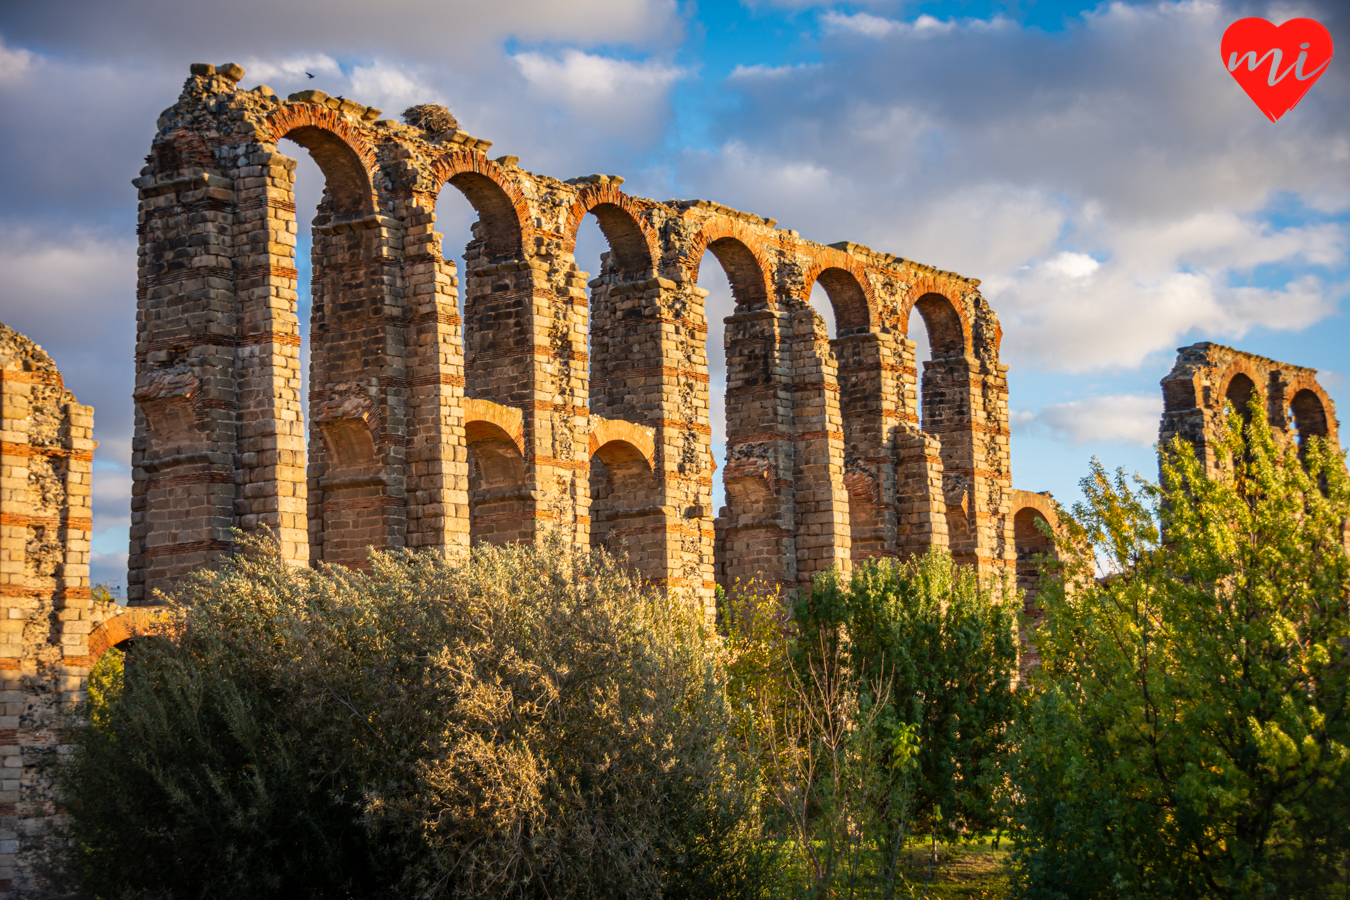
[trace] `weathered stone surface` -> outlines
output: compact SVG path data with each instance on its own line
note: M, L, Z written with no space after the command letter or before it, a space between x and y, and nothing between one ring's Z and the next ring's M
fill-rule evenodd
M94 448L92 410L76 401L49 356L28 338L0 324L0 606L4 613L0 624L0 751L6 774L0 780L0 899L33 887L34 833L41 820L55 811L51 782L38 763L58 748L62 713L69 703L80 699L90 663L87 635L111 611L92 601L88 575L91 532L91 473Z
M591 175L564 181L522 170L516 157L486 158L489 144L428 107L403 126L350 101L307 90L284 102L213 72L194 72L177 103L165 113L141 178L137 421L129 595L133 604L152 602L153 591L231 548L231 528L272 528L291 560L363 565L368 546L463 554L471 542L529 540L558 529L580 544L612 546L650 581L711 598L715 583L755 578L793 589L832 565L847 570L857 558L910 555L938 543L986 572L1014 567L1006 370L997 357L1001 330L976 281L853 244L818 245L768 219L702 200L659 202L623 194L619 175ZM727 507L713 520L705 291L696 286L705 251L710 251L730 280L737 307L727 321ZM283 137L305 146L326 175L325 197L314 221L308 453L299 397L294 161L282 153ZM435 197L444 188L460 190L480 214L462 273L446 258L435 225ZM595 216L611 247L594 277L578 270L573 254L577 231L586 215ZM920 378L907 328L912 314L922 316L935 352ZM839 334L832 340L807 300L818 281L833 303Z
M1201 461L1213 476L1232 465L1218 449L1217 436L1224 425L1225 404L1229 402L1244 419L1249 418L1249 401L1255 393L1279 445L1300 444L1313 435L1324 436L1338 447L1338 424L1333 401L1316 380L1316 370L1280 362L1213 343L1200 343L1179 349L1174 369L1161 380L1164 408L1158 440L1164 445L1176 436L1193 444Z

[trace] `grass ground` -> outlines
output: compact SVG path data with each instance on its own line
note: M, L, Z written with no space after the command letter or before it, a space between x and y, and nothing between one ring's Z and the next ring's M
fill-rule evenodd
M1007 896L1008 882L1005 865L1010 850L1010 844L1004 839L996 848L989 839L958 847L939 846L925 900L1002 900ZM931 847L914 845L907 853L901 871L905 883L896 890L897 897L916 900L924 895L925 876L928 869Z

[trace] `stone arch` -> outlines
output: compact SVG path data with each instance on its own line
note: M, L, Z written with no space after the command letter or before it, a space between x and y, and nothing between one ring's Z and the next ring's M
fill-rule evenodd
M622 192L613 184L589 185L582 190L569 210L563 233L563 250L574 254L578 231L587 212L595 216L612 252L611 258L617 274L626 280L642 277L654 269L659 253L657 236L645 224L640 206L630 197Z
M470 398L465 400L465 439L468 453L469 485L470 537L471 544L483 543L501 544L530 539L533 532L533 513L527 485L524 434L524 416L521 410L484 400Z
M498 488L521 485L525 479L524 459L519 446L509 433L490 422L479 421L466 424L466 440L470 454L474 455L477 465L476 474L479 488Z
M525 248L533 238L529 204L516 182L502 167L479 153L461 150L447 152L435 158L430 169L430 192L434 198L448 183L460 191L478 213L483 232L480 236L488 259L493 262L523 257ZM428 207L434 209L434 199Z
M928 333L934 359L961 357L968 354L971 347L970 326L962 312L962 305L946 291L929 282L920 282L911 292L900 317L907 334L911 313L917 309L921 316Z
M1041 561L1037 557L1055 556L1054 538L1043 533L1039 527L1040 523L1047 524L1054 533L1058 531L1058 515L1053 500L1047 495L1014 490L1011 504L1012 514L1009 519L1015 556L1015 573L1016 585L1023 593L1024 610L1021 644L1022 649L1021 668L1024 673L1039 661L1029 635L1045 617L1036 601L1041 575Z
M1251 422L1251 398L1261 396L1261 390L1246 372L1235 372L1228 380L1228 384L1223 386L1223 400L1233 404L1234 412L1241 416L1243 421Z
M655 466L655 434L652 428L624 421L604 419L594 425L589 436L589 455L593 457L608 452L606 448L612 446L630 448L645 460L650 470Z
M691 242L690 257L687 264L691 280L698 282L704 251L711 251L727 275L738 313L767 303L772 295L769 264L763 255L759 238L742 223L732 219L721 217L708 221Z
M143 606L127 608L99 625L90 634L88 640L88 662L91 668L110 648L125 649L137 637L163 631L166 626L172 622L172 612L164 607Z
M827 248L817 254L806 274L800 298L804 303L809 303L812 288L818 280L826 292L834 309L838 337L864 333L879 326L871 284L863 268L848 254L833 248Z
M490 435L494 436L503 435L514 444L521 455L525 455L524 432L524 416L522 410L483 400L467 397L464 401L464 412L466 433L469 441Z
M1270 418L1270 400L1268 396L1269 372L1262 371L1245 359L1235 359L1225 368L1219 378L1220 393L1218 398L1214 398L1215 405L1222 413L1224 400L1233 404L1233 408L1242 418L1242 422L1251 422L1251 410L1247 404L1253 396L1260 398L1262 409L1266 409L1266 418Z
M618 428L603 427L592 433L590 479L591 503L591 547L618 551L620 543L627 544L625 556L628 563L640 572L659 573L660 566L656 565L662 554L660 536L651 525L652 511L660 506L663 494L661 480L653 468L651 437L642 435L636 425L633 431L622 430L623 422L604 423Z
M1299 450L1305 449L1310 438L1316 436L1331 439L1333 430L1330 418L1327 413L1328 405L1322 393L1314 384L1310 386L1290 386L1296 387L1289 402L1289 414L1297 434Z
M290 103L273 112L265 121L264 126L273 143L286 137L306 148L324 174L334 214L346 218L362 218L376 214L376 206L371 177L377 166L376 153L361 131L354 127L349 118L330 108L306 103Z

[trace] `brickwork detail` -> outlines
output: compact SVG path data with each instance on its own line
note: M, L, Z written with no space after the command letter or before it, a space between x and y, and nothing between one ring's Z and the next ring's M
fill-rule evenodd
M909 555L937 543L985 572L1015 567L1005 369L997 357L1001 330L976 281L847 242L820 246L768 219L702 200L656 201L624 194L621 177L596 175L564 181L524 171L515 157L487 158L489 143L454 128L432 135L348 100L309 91L281 101L268 88L240 89L240 67L196 66L177 102L164 114L137 186L141 199L137 409L130 602L152 603L153 591L229 549L232 529L272 528L291 561L361 565L368 546L462 554L472 542L532 540L557 530L580 544L612 547L649 581L711 599L715 584L756 578L795 589L819 572L870 557ZM303 146L323 169L326 189L313 228L309 435L300 416L293 162L283 138ZM726 322L727 506L714 515L705 289L696 286L706 251L730 281L736 307ZM479 214L462 273L445 256L434 208L440 190L459 190ZM597 273L581 272L573 259L577 229L593 215L610 246ZM936 351L920 376L906 329L917 311ZM839 328L833 340L808 298L818 282L829 297Z
M92 600L89 581L93 412L75 400L49 356L29 339L0 323L0 610L0 812L0 898L7 898L33 884L32 839L41 820L56 810L51 785L38 763L57 749L63 708L80 697L90 664L89 634L110 611ZM171 375L162 380L165 396L191 396L195 388Z

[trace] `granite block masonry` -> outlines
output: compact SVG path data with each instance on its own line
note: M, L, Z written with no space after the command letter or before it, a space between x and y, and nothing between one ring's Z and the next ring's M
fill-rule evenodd
M265 86L241 89L242 67L196 64L177 102L164 112L140 178L137 375L129 600L154 603L155 590L230 551L233 530L271 529L293 562L364 566L368 547L462 554L475 542L530 541L552 530L583 546L610 546L651 583L692 592L711 604L715 585L751 579L795 589L823 570L872 556L907 556L937 544L984 572L1016 568L1016 493L1010 477L1006 367L999 362L1000 325L974 280L850 243L817 244L767 218L701 200L655 201L625 194L616 175L559 179L532 173L424 107L409 126L349 99L306 90L283 101ZM727 276L737 305L726 322L727 506L714 515L705 291L697 286L706 251ZM325 193L313 222L308 427L301 417L293 151L309 151L325 176ZM445 255L434 215L441 190L459 190L479 214L462 273ZM579 271L573 256L578 227L593 215L610 246L596 274ZM916 313L927 329L934 354L919 373L907 328ZM838 326L834 339L808 300L818 282L829 296Z

